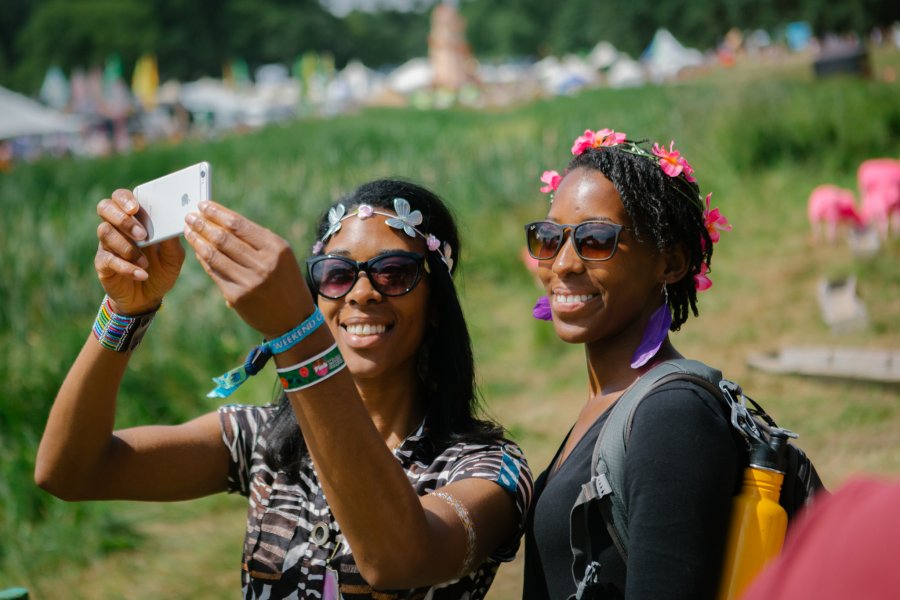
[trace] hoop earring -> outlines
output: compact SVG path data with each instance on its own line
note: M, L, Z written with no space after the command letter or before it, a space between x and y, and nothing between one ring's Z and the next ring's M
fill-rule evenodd
M672 320L671 311L669 307L667 287L664 282L662 289L664 301L659 308L653 312L644 331L642 339L633 356L630 365L634 369L640 368L656 355L667 336Z

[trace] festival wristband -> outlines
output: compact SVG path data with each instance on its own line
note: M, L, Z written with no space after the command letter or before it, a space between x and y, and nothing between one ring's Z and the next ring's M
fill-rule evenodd
M326 380L341 370L346 366L336 342L331 347L311 358L290 367L277 369L280 381L286 392L296 392Z
M101 345L111 350L122 353L130 353L138 346L150 325L158 309L140 315L132 316L120 315L113 311L110 298L107 294L102 301L92 329L93 334Z
M319 308L315 307L314 312L298 326L277 338L263 343L251 349L246 358L244 364L213 379L217 386L206 395L210 398L227 398L250 377L257 374L274 354L282 353L293 347L318 329L324 322L324 317Z
M311 316L305 320L298 326L276 339L265 342L262 346L267 346L270 350L272 355L283 353L293 347L319 328L324 322L324 317L319 308L315 306L315 309Z

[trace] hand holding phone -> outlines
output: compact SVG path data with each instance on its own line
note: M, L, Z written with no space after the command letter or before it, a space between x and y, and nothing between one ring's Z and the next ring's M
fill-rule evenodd
M184 219L187 214L198 211L197 203L211 198L211 169L209 163L204 161L134 187L134 196L140 206L139 212L135 215L147 232L146 239L136 242L139 247L145 247L182 234L184 229Z

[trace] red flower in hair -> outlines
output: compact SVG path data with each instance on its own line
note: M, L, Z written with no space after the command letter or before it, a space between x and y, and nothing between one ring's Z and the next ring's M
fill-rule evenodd
M554 170L543 171L543 173L540 180L547 185L541 187L540 191L544 193L550 193L548 192L556 191L562 178L558 172Z
M589 130L585 130L584 134L576 139L571 149L572 155L579 155L591 148L606 147L617 145L625 142L627 138L626 133L618 133L611 129L606 128L595 132Z
M710 209L710 201L712 193L706 195L706 208L703 213L704 217L704 224L709 233L711 239L714 244L720 240L720 231L731 231L732 227L728 222L727 218L722 214L718 208Z
M698 291L704 291L708 289L712 286L712 282L707 275L709 271L708 265L703 261L700 266L700 272L694 275L695 286Z

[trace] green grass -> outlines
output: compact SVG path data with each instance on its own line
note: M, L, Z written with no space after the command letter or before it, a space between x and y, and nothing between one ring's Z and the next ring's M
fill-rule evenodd
M237 586L243 501L236 497L163 505L116 503L65 504L36 489L31 480L35 449L53 396L88 332L102 293L92 271L96 202L117 187L127 187L203 158L213 163L215 198L281 233L303 255L311 242L311 224L331 199L370 178L397 174L430 185L449 201L460 222L464 245L459 284L474 340L481 387L489 409L523 445L536 471L543 468L586 396L582 350L559 343L548 324L531 320L530 309L540 290L519 262L523 223L546 214L546 198L538 192L540 171L564 166L571 140L586 128L607 126L652 139L673 139L695 167L700 182L736 227L717 247L712 290L700 296L701 318L689 320L674 342L686 354L720 366L801 438L830 486L860 471L900 476L898 388L889 386L771 375L747 369L746 354L801 343L897 348L900 317L900 241L894 240L870 261L855 261L844 247L809 246L805 207L810 190L823 182L855 188L855 169L863 159L900 155L900 85L848 79L816 82L794 64L778 76L763 77L755 69L710 75L667 87L594 91L497 112L370 109L333 119L301 121L247 135L161 147L101 160L47 160L0 175L0 534L0 586L26 585L35 598L216 597L232 595ZM123 386L117 425L181 421L215 407L205 396L211 377L236 364L256 338L228 308L192 257L131 366ZM835 337L820 320L814 292L819 277L855 273L873 323L867 331ZM263 403L272 396L270 372L238 391L237 402ZM519 565L502 569L492 598L516 597ZM900 65L900 52L875 56L876 72Z

